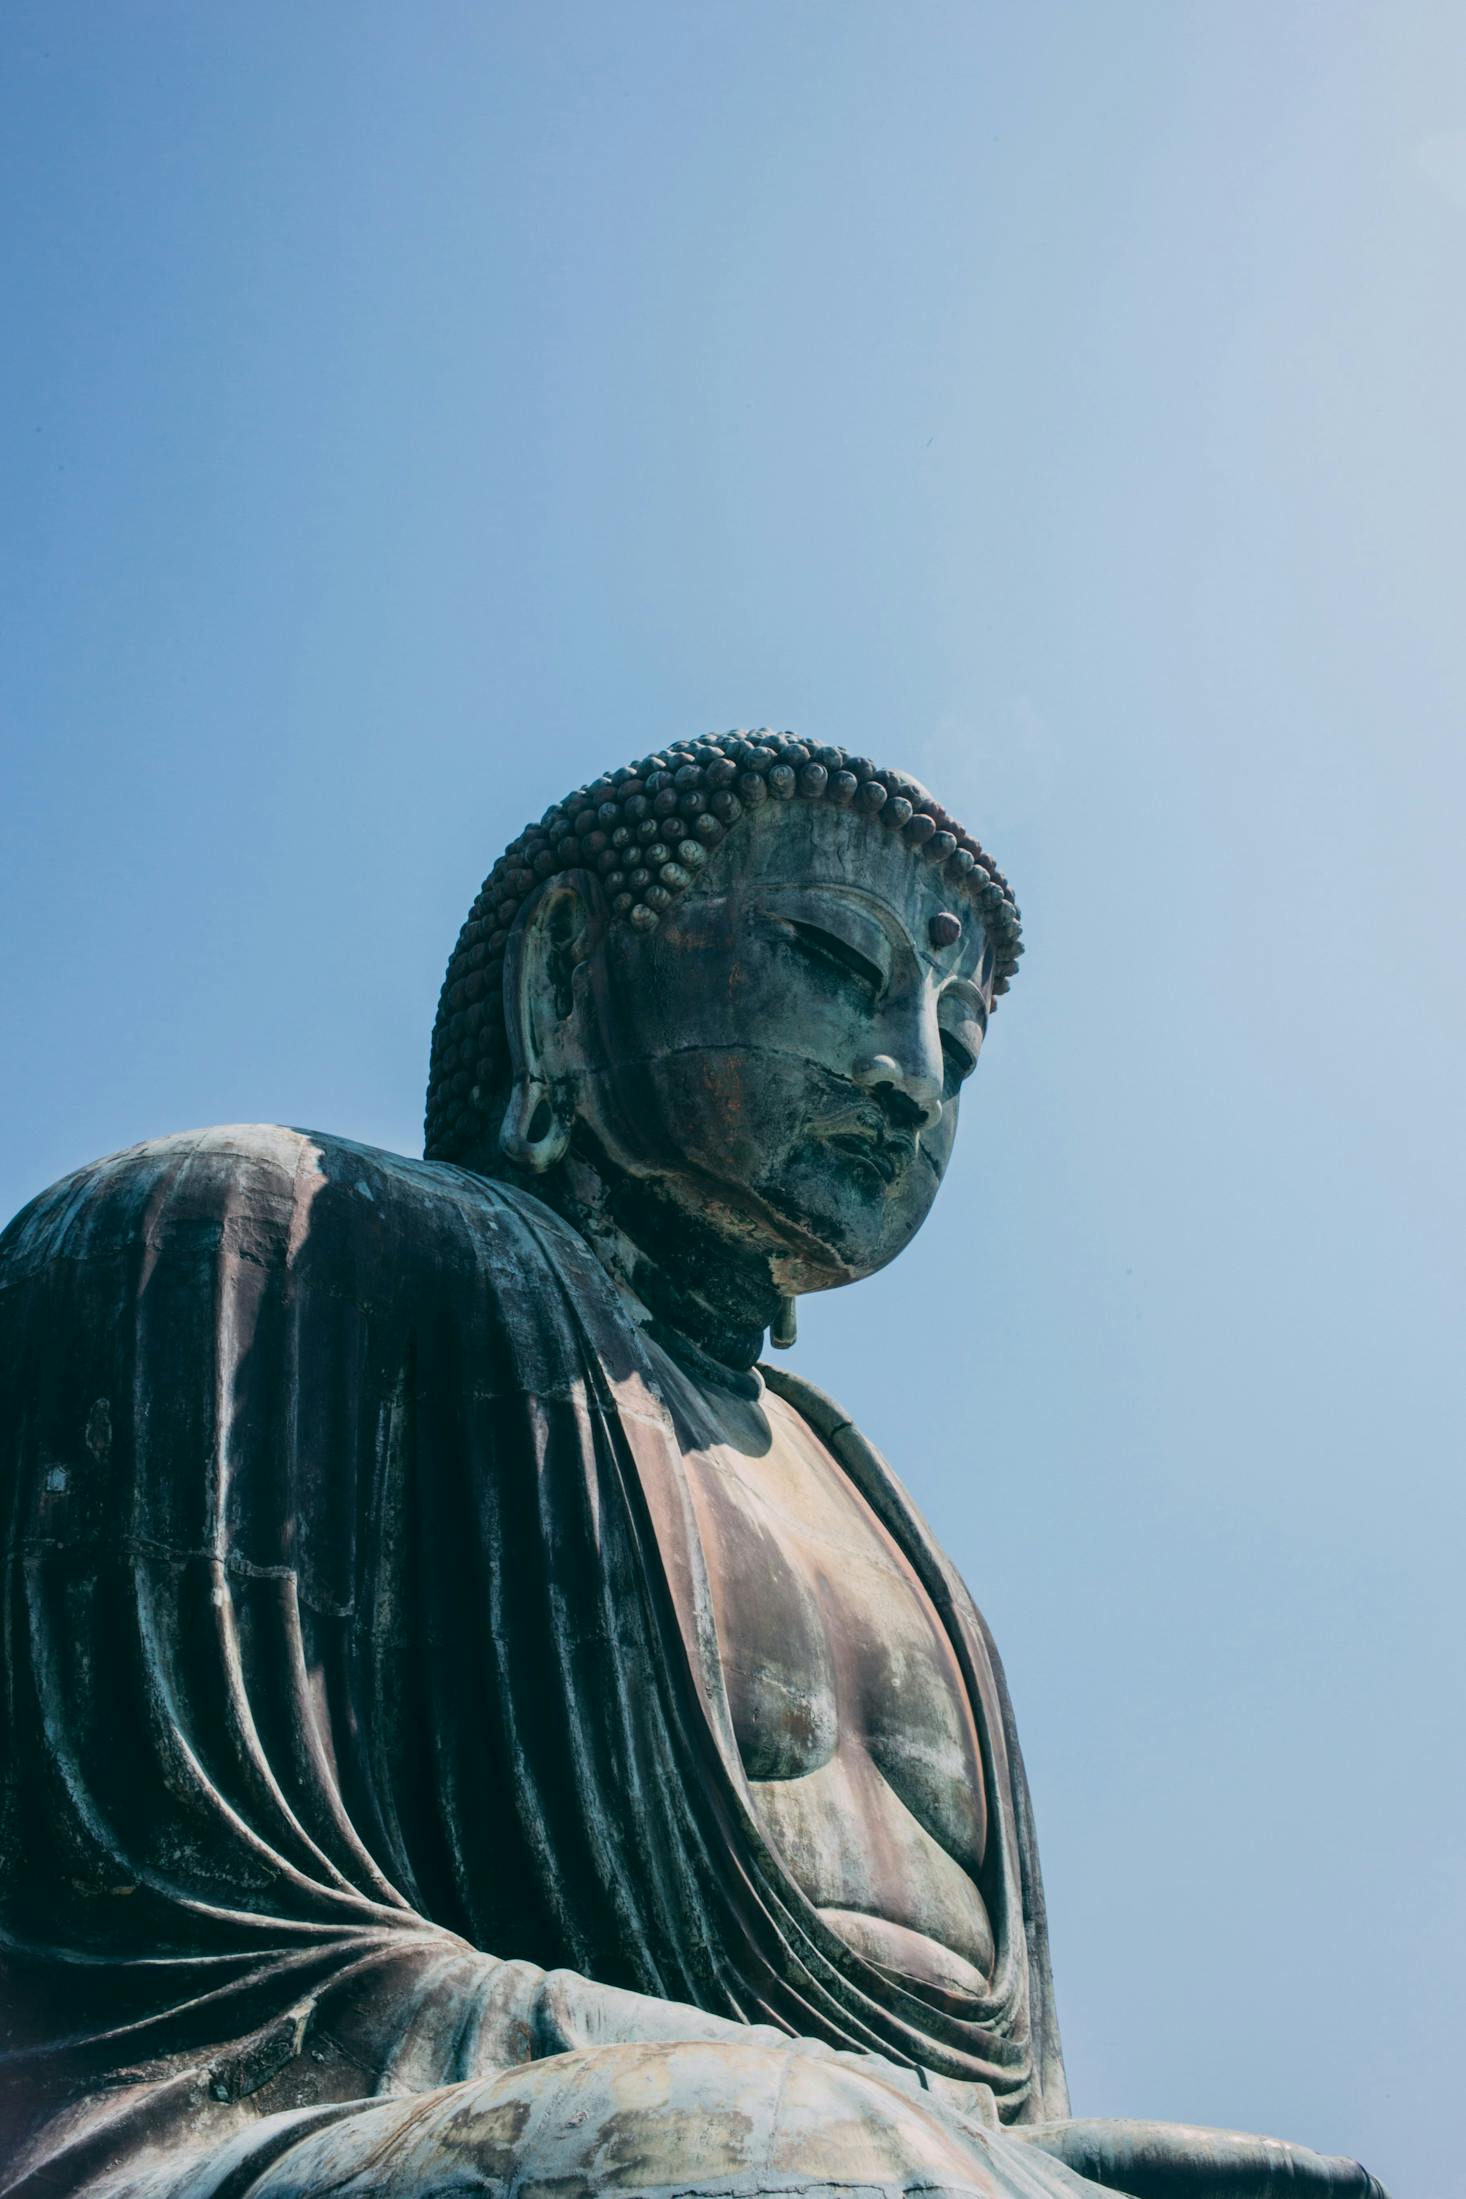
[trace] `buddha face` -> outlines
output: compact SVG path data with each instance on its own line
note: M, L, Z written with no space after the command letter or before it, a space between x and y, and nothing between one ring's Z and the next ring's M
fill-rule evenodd
M991 1000L994 955L973 905L875 821L814 801L771 802L745 819L650 935L613 923L578 971L562 1050L575 1111L621 1170L653 1180L690 1229L766 1260L779 1287L798 1294L874 1272L904 1248L929 1212L952 1150L961 1087L977 1063Z

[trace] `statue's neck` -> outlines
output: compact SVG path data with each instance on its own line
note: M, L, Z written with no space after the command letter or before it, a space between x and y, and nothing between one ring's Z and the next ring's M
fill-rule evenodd
M728 1368L745 1371L760 1357L766 1333L780 1308L781 1296L764 1257L731 1248L706 1223L688 1216L660 1183L621 1172L586 1138L578 1135L571 1153L550 1180L534 1188L584 1235L612 1276L643 1305L660 1328L686 1340Z

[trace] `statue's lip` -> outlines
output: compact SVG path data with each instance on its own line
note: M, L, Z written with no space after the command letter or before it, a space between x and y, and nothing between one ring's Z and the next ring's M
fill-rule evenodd
M826 1135L825 1142L833 1149L874 1168L888 1187L912 1162L916 1157L917 1141L913 1135L852 1128L847 1131Z

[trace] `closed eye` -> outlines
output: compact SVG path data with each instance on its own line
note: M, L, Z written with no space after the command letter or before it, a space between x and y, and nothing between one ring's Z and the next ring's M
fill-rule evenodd
M785 919L784 924L793 941L810 960L856 981L874 998L879 997L885 986L885 974L867 957L841 938L823 928L798 919Z
M945 1081L949 1097L957 1086L972 1074L976 1066L976 1056L950 1030L942 1029L941 1042L946 1073Z

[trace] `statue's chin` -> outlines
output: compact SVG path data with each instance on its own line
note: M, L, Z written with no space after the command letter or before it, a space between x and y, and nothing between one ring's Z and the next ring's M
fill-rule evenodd
M902 1151L819 1141L793 1153L774 1182L761 1186L763 1204L772 1215L797 1223L797 1235L790 1233L790 1253L779 1264L782 1279L800 1294L836 1287L876 1273L904 1251L929 1214L940 1179L919 1148Z

